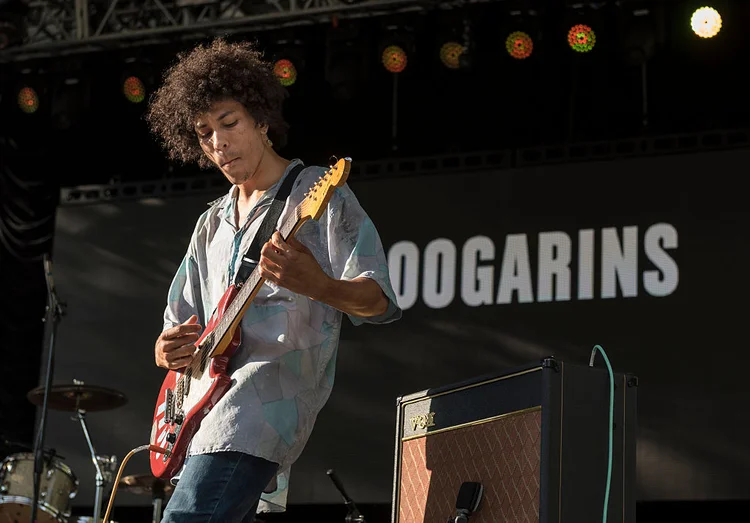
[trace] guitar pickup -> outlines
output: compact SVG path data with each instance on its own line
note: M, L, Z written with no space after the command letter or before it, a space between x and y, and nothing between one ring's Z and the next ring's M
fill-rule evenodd
M165 413L165 423L170 424L173 422L174 414L174 394L171 389L167 389L166 391L165 406L166 404Z

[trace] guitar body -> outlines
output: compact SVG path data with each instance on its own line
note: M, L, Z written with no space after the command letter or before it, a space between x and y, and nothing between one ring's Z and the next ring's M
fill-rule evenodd
M179 371L168 371L160 390L153 418L151 437L151 443L168 450L168 455L150 451L150 463L152 474L157 478L168 480L179 472L184 463L189 444L204 418L227 391L231 384L231 379L227 373L227 367L229 360L241 343L241 330L237 327L221 351L217 350L218 355L208 358L204 370L189 376ZM210 319L201 336L195 343L198 348L211 335L238 291L238 287L230 286L221 299L215 313ZM195 358L200 357L200 351ZM181 377L183 382L179 384Z

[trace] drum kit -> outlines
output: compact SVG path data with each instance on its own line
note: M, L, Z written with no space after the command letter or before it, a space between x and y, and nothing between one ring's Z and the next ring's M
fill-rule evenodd
M59 455L53 450L45 450L39 487L36 523L100 523L104 489L111 484L117 473L117 457L97 454L92 442L86 421L86 413L117 408L128 402L125 395L115 390L103 387L87 385L75 379L72 385L55 385L50 388L47 405L50 409L75 413L75 418L81 425L96 472L96 491L93 517L80 516L75 519L71 518L71 505L78 492L79 481L71 468L64 463L64 457ZM34 496L34 452L21 452L7 456L0 464L0 523L28 523L31 518ZM153 508L152 523L160 523L164 497L173 489L172 485L147 473L122 477L117 486L118 491L123 491L138 495L151 495ZM28 392L27 397L34 405L41 406L46 388L38 387Z

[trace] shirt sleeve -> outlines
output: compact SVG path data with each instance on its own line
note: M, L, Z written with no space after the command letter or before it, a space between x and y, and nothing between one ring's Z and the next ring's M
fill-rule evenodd
M198 315L198 321L201 325L205 325L205 320L201 296L201 292L199 268L197 253L197 248L199 233L204 218L200 218L193 233L187 250L174 276L169 288L167 302L163 317L163 330L184 322L194 314Z
M363 277L372 279L378 283L389 301L388 307L383 315L372 317L363 317L348 315L354 326L366 323L381 324L398 320L403 312L398 306L390 279L387 261L379 235L372 221L360 204L352 190L346 184L336 189L327 208L327 242L329 259L334 277L345 281Z

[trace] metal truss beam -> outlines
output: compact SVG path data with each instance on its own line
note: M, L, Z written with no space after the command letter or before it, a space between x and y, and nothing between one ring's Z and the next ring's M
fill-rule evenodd
M354 161L349 177L353 181L358 180L422 176L475 171L501 170L553 164L573 163L676 154L682 154L750 147L750 129L708 131L700 133L667 135L652 137L639 137L616 140L532 147L515 150L484 151L469 153L371 161ZM226 190L226 182L223 176L213 173L199 176L68 187L62 188L60 195L60 206L74 206L149 199L163 199L200 194L222 195Z
M250 30L267 30L285 27L329 22L333 18L350 18L454 7L476 3L485 3L500 0L30 0L24 42L19 45L0 50L0 63L127 47L150 45Z

